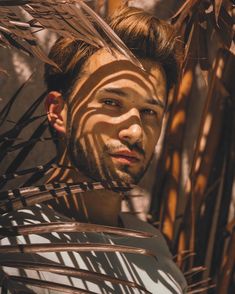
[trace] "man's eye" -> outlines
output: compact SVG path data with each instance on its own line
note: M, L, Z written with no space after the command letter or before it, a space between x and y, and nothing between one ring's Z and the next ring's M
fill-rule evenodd
M156 110L155 112L153 109L144 109L140 111L142 112L142 114L150 115L153 116L157 116Z
M105 99L101 102L103 102L103 104L111 106L120 106L120 104L117 100L111 99Z

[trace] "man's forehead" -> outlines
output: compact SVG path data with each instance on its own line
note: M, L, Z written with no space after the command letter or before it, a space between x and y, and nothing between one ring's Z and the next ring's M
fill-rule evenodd
M98 69L106 65L111 64L115 71L116 66L117 68L115 61L126 60L127 62L127 58L119 53L115 51L109 52L108 49L100 49L100 50L96 52L91 56L88 59L84 65L83 73L86 75L89 75L93 73ZM123 68L124 70L124 65Z
M113 83L120 79L124 79L134 81L139 85L141 85L149 91L157 93L157 96L161 96L163 100L165 100L166 88L166 83L164 71L160 64L151 60L143 59L141 61L146 70L144 70L134 64L124 56L117 52L110 52L104 49L101 49L92 55L85 63L80 75L70 96L71 102L75 103L74 99L79 93L79 98L81 99L91 92L108 83Z
M93 73L98 69L106 65L111 64L114 73L117 69L120 70L120 64L120 63L116 63L115 61L127 61L121 63L122 64L122 68L123 70L132 71L136 74L139 74L143 76L143 78L147 78L149 75L153 75L154 78L154 72L156 71L160 71L164 77L165 75L164 71L159 63L152 60L147 59L140 59L140 61L144 68L144 70L127 59L127 57L121 54L121 53L114 50L110 51L107 50L109 49L100 49L100 50L93 54L85 63L83 71L84 75L89 75Z

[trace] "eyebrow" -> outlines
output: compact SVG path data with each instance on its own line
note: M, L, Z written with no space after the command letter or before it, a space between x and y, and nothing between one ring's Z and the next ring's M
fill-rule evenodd
M102 91L121 96L126 97L128 96L126 92L121 89L117 88L104 88ZM165 103L158 98L157 99L149 98L146 101L146 103L153 105L156 105L162 107L160 108L165 108Z
M126 92L118 88L104 88L103 91L113 94L115 94L121 96L127 97L128 96Z
M146 100L147 103L152 105L156 105L161 107L164 108L165 107L165 103L158 98L156 99L150 98Z

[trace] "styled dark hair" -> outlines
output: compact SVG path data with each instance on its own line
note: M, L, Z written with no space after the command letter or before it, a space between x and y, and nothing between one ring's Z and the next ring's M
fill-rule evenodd
M108 21L110 26L137 58L148 58L161 64L165 72L167 81L167 92L176 83L178 76L177 45L177 41L172 26L162 20L137 8L133 8L125 7L115 13ZM74 83L78 78L83 66L87 59L99 49L83 41L72 38L59 38L54 45L49 53L49 57L57 64L60 69L47 64L45 67L45 81L49 91L60 91L67 96L72 88Z

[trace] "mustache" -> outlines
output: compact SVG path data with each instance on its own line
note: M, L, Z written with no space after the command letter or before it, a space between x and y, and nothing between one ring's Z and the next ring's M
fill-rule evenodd
M104 149L106 149L103 151L110 152L116 152L123 149L129 149L130 151L134 151L144 156L145 158L145 153L144 149L140 146L139 145L138 143L132 144L124 143L126 144L106 144Z

